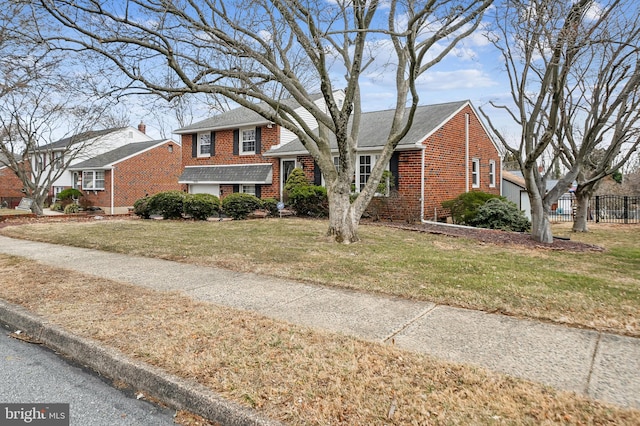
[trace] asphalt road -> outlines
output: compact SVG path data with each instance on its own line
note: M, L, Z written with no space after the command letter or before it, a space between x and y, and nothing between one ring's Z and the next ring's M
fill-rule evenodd
M93 374L69 363L48 349L39 345L28 343L9 337L9 330L0 326L0 403L70 403L70 424L76 426L110 426L119 425L152 426L173 425L173 410L162 408L112 387L100 378Z

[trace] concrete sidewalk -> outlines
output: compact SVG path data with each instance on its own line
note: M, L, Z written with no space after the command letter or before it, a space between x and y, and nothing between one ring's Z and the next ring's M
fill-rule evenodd
M292 281L207 267L201 267L156 259L136 257L91 250L0 237L0 252L32 259L45 264L160 290L179 290L195 299L257 312L266 316L308 326L347 334L377 342L393 342L398 347L451 361L475 365L627 407L640 409L640 339L566 327L482 312L300 283Z

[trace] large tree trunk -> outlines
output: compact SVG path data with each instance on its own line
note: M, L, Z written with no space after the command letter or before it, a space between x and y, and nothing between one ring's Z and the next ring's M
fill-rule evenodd
M44 203L46 199L47 195L46 191L44 194L33 194L31 197L33 201L31 206L31 210L34 214L38 216L42 216L43 215Z
M357 214L356 210L350 201L350 195L349 190L334 191L328 191L329 203L329 228L326 235L333 237L336 242L347 244L359 241L358 230L359 221L361 215Z
M531 206L531 234L533 239L540 242L549 244L553 242L553 236L548 215L550 209L546 205L543 198L536 193L530 191L529 195Z
M576 213L574 219L572 231L575 232L589 232L588 227L589 204L590 204L591 195L590 191L586 190L581 190L578 187L575 193L576 201Z

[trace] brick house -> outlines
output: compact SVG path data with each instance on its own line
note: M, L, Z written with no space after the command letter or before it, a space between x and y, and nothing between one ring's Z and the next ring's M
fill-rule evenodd
M6 166L4 160L0 157L0 205L12 209L18 205L22 197L24 197L23 184L13 171L12 169Z
M73 186L81 191L85 200L92 206L100 207L108 214L127 213L137 199L163 191L180 190L181 186L178 182L178 178L182 170L182 161L181 146L173 140L163 139L131 143L93 157L69 168L73 181Z
M369 215L396 220L441 220L449 214L441 208L441 202L453 198L466 191L477 190L500 194L500 153L469 100L418 107L413 126L397 146L388 166L394 182L392 190L375 197L368 209ZM184 171L179 179L189 192L208 192L222 197L231 192L250 192L261 198L271 197L282 199L282 189L290 172L296 167L302 167L310 182L321 186L322 177L312 158L299 140L289 132L267 121L256 113L241 107L178 130L182 137ZM355 168L354 185L356 191L364 184L385 142L394 110L363 113ZM331 146L337 158L337 147L334 141Z

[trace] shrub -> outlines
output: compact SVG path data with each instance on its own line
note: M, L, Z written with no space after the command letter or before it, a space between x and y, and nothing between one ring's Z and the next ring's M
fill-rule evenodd
M50 210L55 211L62 212L64 211L64 207L63 206L60 202L57 202L50 205Z
M273 198L266 198L261 200L262 202L262 208L268 211L271 216L277 216L279 212L277 207L278 201L277 199Z
M77 189L73 188L67 188L61 191L60 191L56 197L59 200L63 200L78 199L82 196L82 192Z
M148 202L148 208L152 211L162 215L164 219L177 219L182 218L184 198L186 194L181 191L164 191L151 196Z
M469 224L476 227L505 230L508 231L525 232L530 229L530 222L521 210L519 210L516 204L500 198L493 198L486 201L486 203L479 207L475 216Z
M454 223L459 224L469 225L476 215L478 208L491 198L503 198L496 195L478 191L471 191L460 195L454 199L442 202L442 208L449 209Z
M385 170L382 175L376 191L377 194L388 195L391 190L395 188L395 179L393 175L390 170Z
M289 194L296 188L301 187L311 186L305 175L303 170L300 168L295 168L290 174L284 186L284 191Z
M210 194L202 194L186 194L183 205L183 210L185 214L190 216L197 220L205 220L215 214L220 212L221 208L220 200L217 196Z
M80 209L80 208L77 204L73 203L72 204L68 204L64 209L64 213L67 214L79 213Z
M149 205L149 201L150 197L146 196L139 199L134 202L133 209L133 213L140 217L144 219L149 219L153 213Z
M329 213L329 206L326 188L320 186L309 185L305 186L299 186L293 189L289 194L289 203L298 214L314 217L328 217Z
M225 197L222 201L222 208L225 214L226 214L234 219L239 220L246 219L249 214L262 207L262 203L260 199L253 195L244 193L234 193Z

